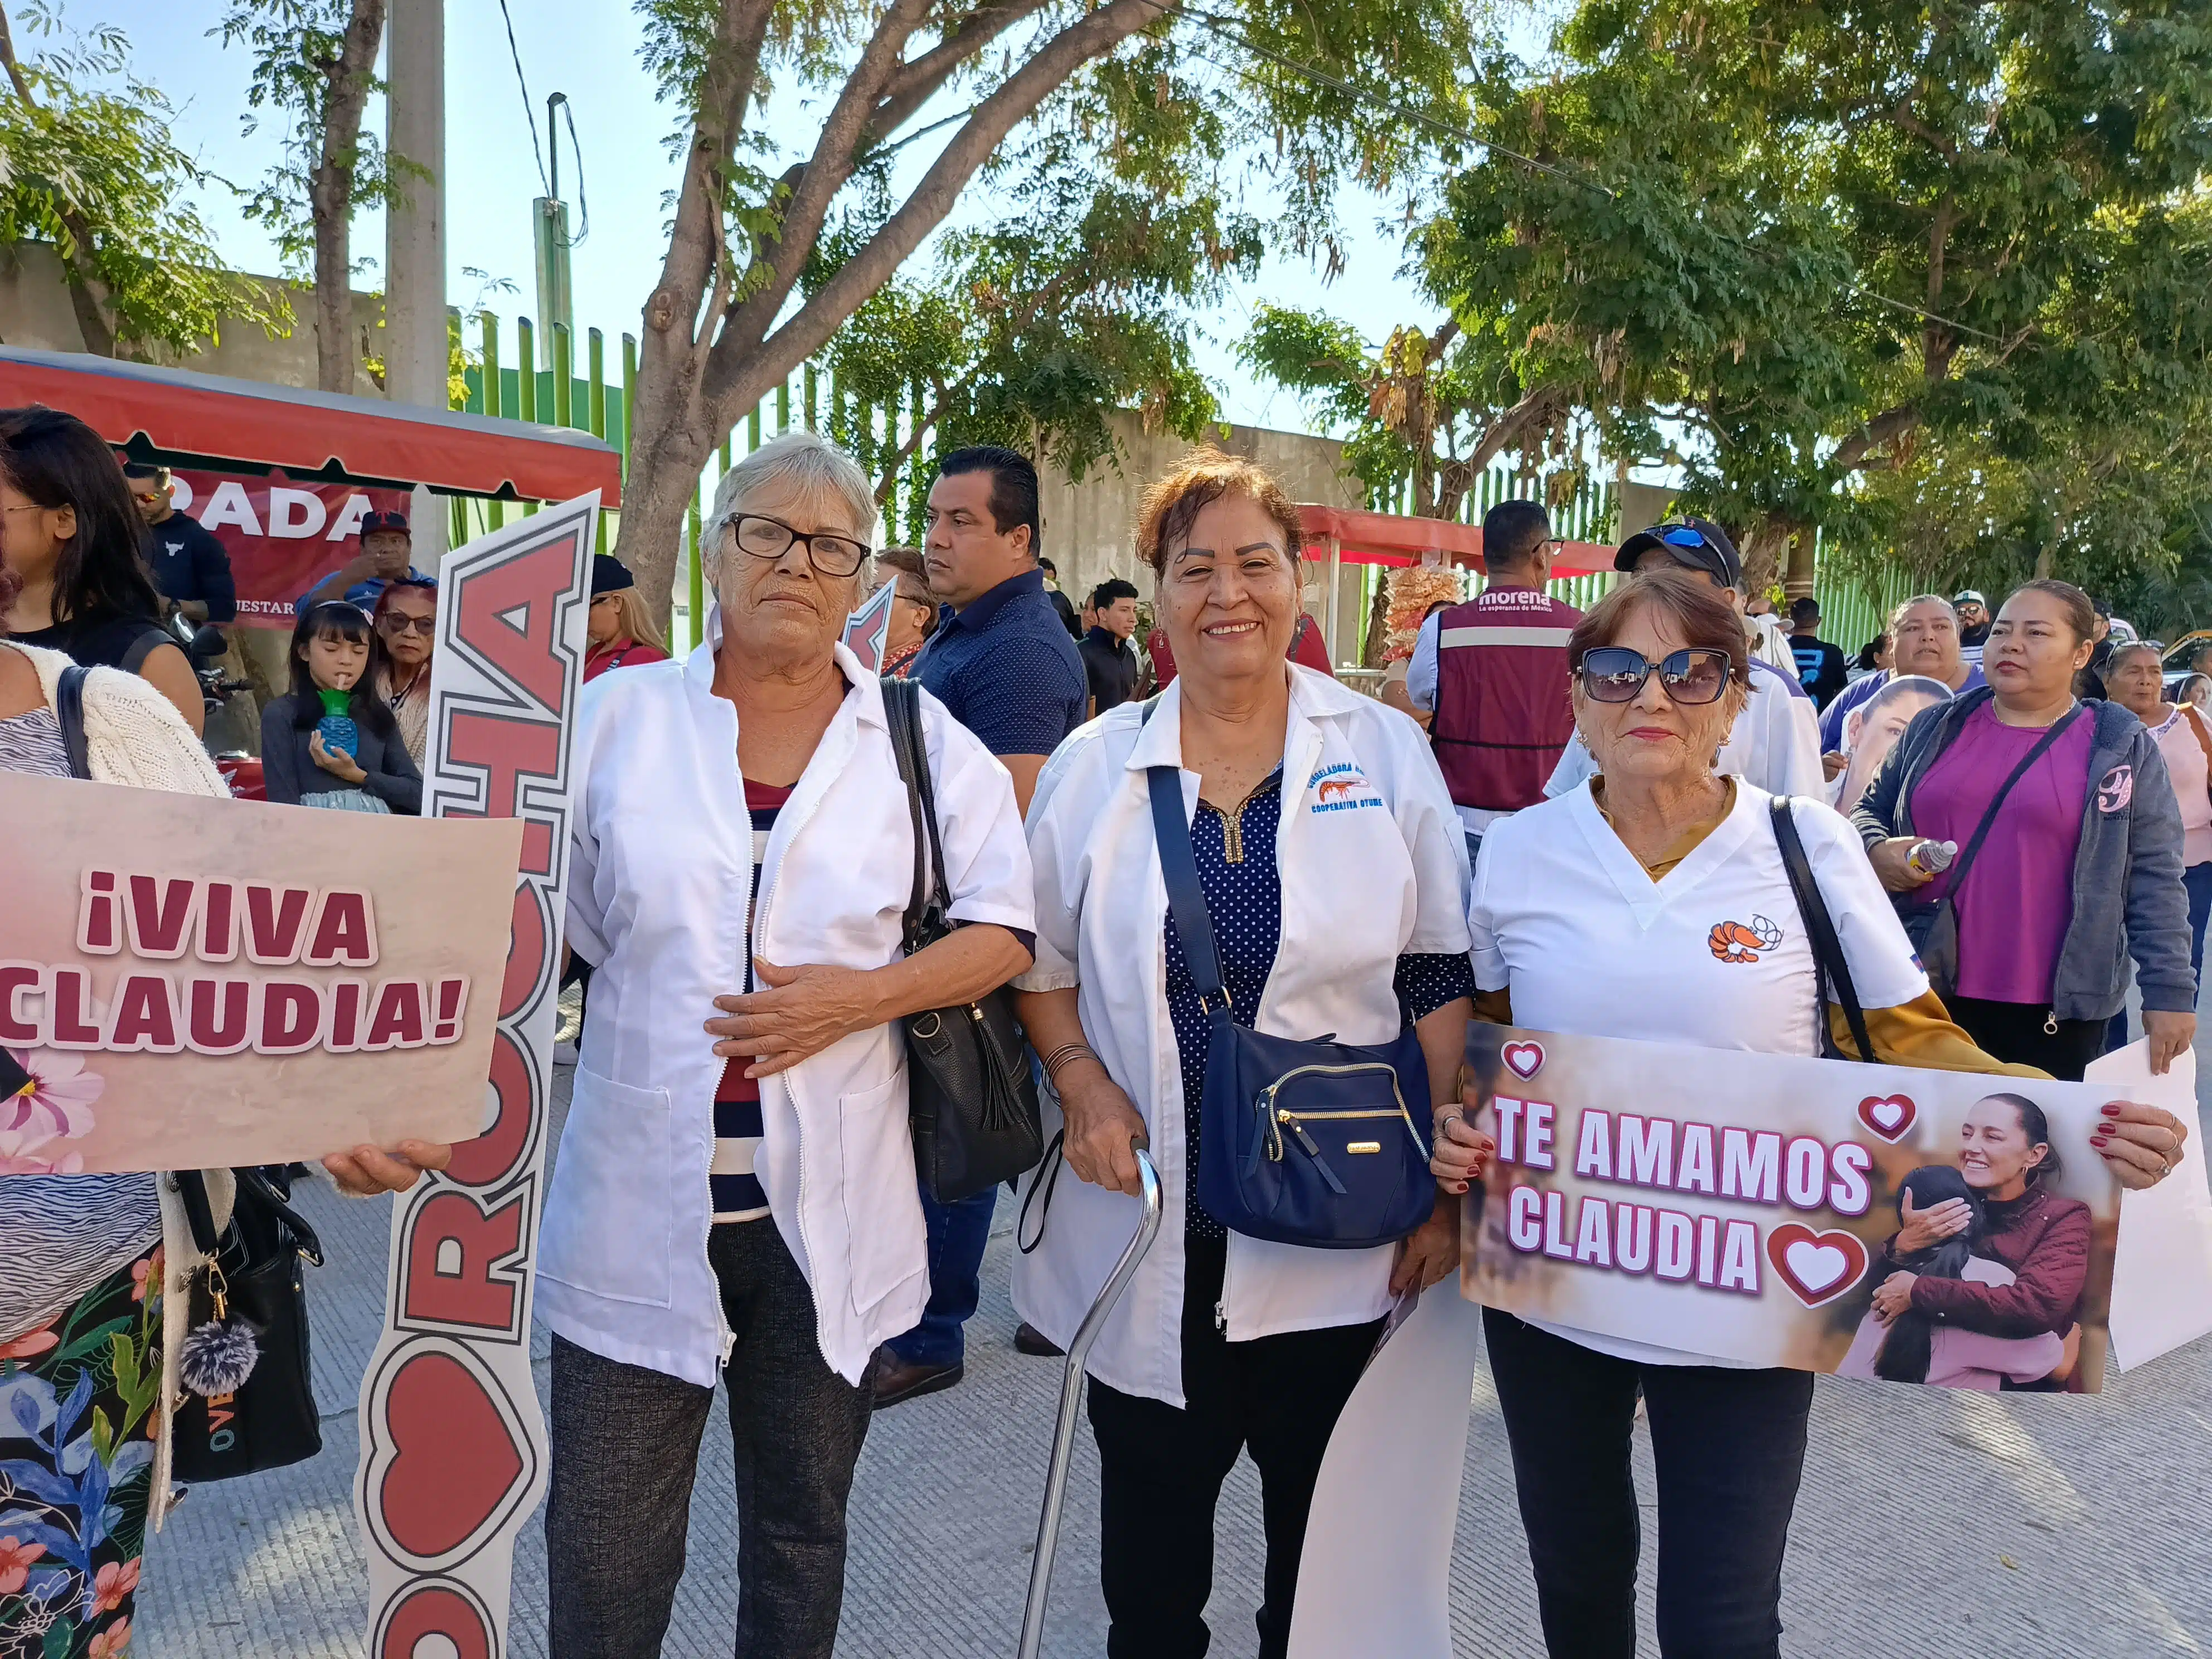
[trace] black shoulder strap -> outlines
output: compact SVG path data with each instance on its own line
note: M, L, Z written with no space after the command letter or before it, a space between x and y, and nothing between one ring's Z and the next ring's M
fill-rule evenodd
M1201 887L1181 787L1181 769L1172 764L1147 768L1147 785L1162 869L1171 913L1202 1005L1212 1002L1209 1012L1225 1017L1226 1004L1215 939Z
M83 665L72 665L62 670L55 691L55 714L63 734L66 755L72 775L83 781L91 779L83 711L83 687L90 671Z
M1843 1008L1861 1060L1871 1063L1875 1058L1864 1015L1830 913L1813 872L1794 818L1792 800L1779 795L1771 804L1771 823L1782 858L1814 957L1820 1006L1818 1011L1820 1047L1823 1055L1838 1058L1838 1050L1827 1027L1826 1005L1832 999Z
M149 624L136 635L117 665L126 672L138 673L152 652L163 645L176 643L173 636L160 627Z
M1976 829L1951 867L1945 893L1954 897L1961 890L1968 871L1990 831L2005 799L2013 788L2075 720L2087 713L2087 703L2077 702L2074 708L2051 726L2023 757L1996 791Z
M916 730L919 725L918 689L913 681L886 678L880 684L894 757L905 787L913 832L914 866L909 902L903 919L904 950L909 956L922 947L928 895L926 848L933 823L926 830L923 799L915 758Z

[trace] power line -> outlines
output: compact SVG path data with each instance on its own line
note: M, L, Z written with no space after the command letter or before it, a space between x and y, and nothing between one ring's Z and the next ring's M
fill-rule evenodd
M1246 38L1238 21L1170 0L1145 0L1146 3L1167 15L1189 19L1220 40L1365 105L1391 113L1433 132L1505 158L1517 165L1554 177L1617 202L1619 193L1583 173L1526 155L1431 115L1425 111L1372 92L1309 63L1291 58ZM2002 346L2002 337L1848 281L1843 289L1861 299L1966 336ZM1722 239L1759 258L1772 258L1772 252L1731 233L1716 231ZM1252 79L1249 70L1199 52L1194 55L1232 74Z
M532 139L533 154L545 194L550 198L552 191L535 124L535 110L527 88L507 0L498 0L505 26L512 59L526 112L526 118ZM580 188L582 168L579 159Z

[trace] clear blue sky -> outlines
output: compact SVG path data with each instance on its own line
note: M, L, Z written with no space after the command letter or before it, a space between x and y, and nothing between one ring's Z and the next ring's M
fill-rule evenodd
M639 63L637 23L623 0L508 0L544 146L544 98L564 91L574 106L591 216L588 239L573 255L576 325L634 333L664 248L664 197L676 177L663 142L677 121ZM482 289L469 267L514 283L519 291L487 301L503 317L534 313L530 203L543 189L497 0L447 0L448 299L465 307ZM1303 260L1277 258L1216 315L1203 319L1202 365L1217 384L1228 419L1294 428L1307 425L1294 397L1251 379L1231 355L1252 307L1264 301L1333 310L1377 341L1399 322L1436 320L1413 286L1399 276L1400 243L1376 226L1388 204L1364 194L1346 198L1349 267L1331 284ZM257 180L276 153L278 134L272 125L249 137L241 128L249 68L243 49L227 50L204 32L222 12L217 0L64 0L64 21L75 28L112 22L130 34L137 70L177 104L176 135L210 169L243 185ZM216 192L201 204L225 258L240 268L272 271L278 263L264 232L243 219L228 196ZM784 93L769 112L773 129L804 137L809 115L797 94ZM382 258L381 216L356 221L354 253ZM562 130L562 195L574 204L574 170ZM14 8L21 52L37 51ZM960 213L988 212L988 203L970 196ZM381 131L380 103L369 118Z

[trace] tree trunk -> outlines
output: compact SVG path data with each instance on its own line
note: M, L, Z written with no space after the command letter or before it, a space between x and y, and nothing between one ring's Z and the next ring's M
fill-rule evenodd
M892 0L828 114L811 159L786 173L778 225L751 233L749 257L734 256L726 240L721 166L739 137L772 8L763 0L723 0L693 125L693 137L662 273L645 305L633 436L618 544L658 624L668 623L685 510L711 448L775 386L818 349L948 215L962 191L1011 131L1067 79L1160 15L1156 0L1107 0L1050 34L974 107L903 201L829 281L778 322L861 149L888 137L966 61L1036 8L1029 0L977 11L975 22L910 63L899 61L904 41L924 21L921 0Z
M386 19L386 0L355 0L338 57L318 64L327 82L323 132L317 162L309 175L308 188L315 240L314 271L319 389L347 394L355 391L356 356L350 301L350 225L361 128Z

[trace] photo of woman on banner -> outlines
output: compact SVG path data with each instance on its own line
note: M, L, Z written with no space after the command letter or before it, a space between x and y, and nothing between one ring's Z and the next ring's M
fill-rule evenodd
M2067 1338L2075 1331L2092 1243L2089 1206L2046 1190L2061 1169L2044 1110L2021 1093L1999 1093L1977 1103L1961 1127L1956 1174L1971 1195L1954 1195L1930 1203L1910 1187L1900 1196L1900 1227L1869 1271L1877 1284L1869 1316L1893 1325L1915 1316L1940 1322L1945 1330L1999 1339ZM1940 1253L1948 1242L1972 1236L1972 1254L1999 1262L2014 1276L2001 1285L1983 1275L1936 1273L1914 1264ZM2056 1364L2032 1377L2014 1377L2014 1385L2058 1389Z
M1845 765L1832 805L1842 813L1850 814L1912 719L1925 709L1951 699L1952 690L1941 681L1923 675L1890 680L1875 694L1845 716L1843 725Z
M2020 1338L1995 1335L1937 1321L1933 1314L1911 1309L1907 1285L1903 1310L1887 1314L1871 1308L1863 1317L1837 1376L1991 1390L2033 1383L2061 1369L2069 1359L2069 1343L2050 1330ZM1893 1237L1887 1258L1893 1278L2008 1288L2019 1282L2015 1272L1991 1254L1986 1241L1987 1221L1979 1194L1955 1168L1933 1164L1913 1171L1900 1185L1898 1209L1907 1227L1942 1210L1950 1230L1921 1249L1905 1249Z
M1568 646L1577 725L1601 775L1494 827L1480 850L1470 912L1480 1018L1537 1031L1810 1058L1858 1054L1841 1009L1823 1006L1815 958L1783 848L1797 842L1857 994L1875 1057L1886 1064L2034 1076L1986 1054L1948 1017L1848 823L1821 802L1777 799L1714 765L1749 689L1745 640L1733 609L1705 583L1658 572L1618 586L1578 623ZM1663 1651L1778 1659L1782 1564L1808 1446L1812 1371L1732 1360L1485 1308L1486 1347L1509 1438L1546 1639L1554 1659L1628 1659L1637 1650L1636 1587L1643 1527L1631 1466L1633 1419L1642 1399L1658 1473L1657 1630ZM2112 1102L2096 1145L2123 1185L2150 1185L2178 1160L2185 1127L2159 1108ZM1435 1170L1448 1184L1478 1179L1490 1152L1491 1112L1471 1122L1463 1105L1440 1109ZM1996 1293L1991 1287L1916 1274L1914 1297ZM1739 1455L1715 1461L1711 1447L1723 1434Z

